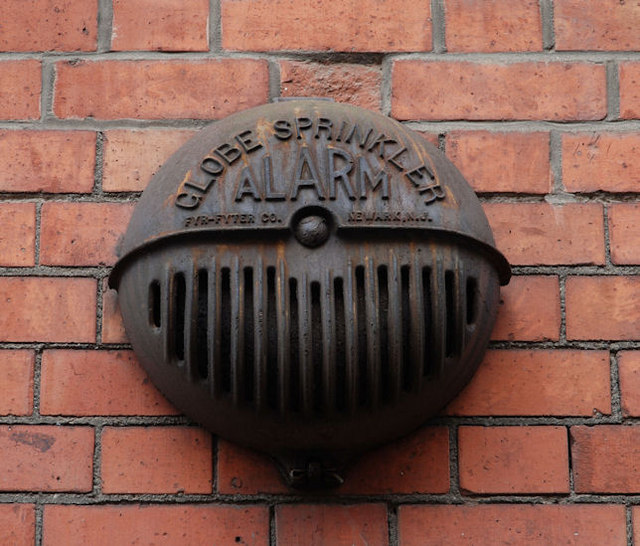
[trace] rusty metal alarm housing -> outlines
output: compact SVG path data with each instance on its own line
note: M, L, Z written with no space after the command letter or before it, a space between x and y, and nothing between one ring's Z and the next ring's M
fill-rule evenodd
M201 131L166 162L143 193L124 238L121 256L110 277L110 286L117 288L126 329L137 356L158 388L181 410L219 436L273 455L291 486L329 486L341 483L344 466L363 451L411 432L450 401L470 379L486 348L498 306L499 285L509 282L510 265L495 248L490 228L476 196L455 167L436 148L394 120L367 110L320 100L294 100L254 108L218 121Z

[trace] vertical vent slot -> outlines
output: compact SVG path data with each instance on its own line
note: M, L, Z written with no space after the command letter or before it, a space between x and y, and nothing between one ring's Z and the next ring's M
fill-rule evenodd
M254 381L253 377L254 361L254 295L253 268L249 267L245 267L243 271L243 279L244 297L241 322L244 321L244 335L241 341L245 347L238 347L239 351L244 351L244 376L243 380L244 386L244 397L247 402L252 402L254 398Z
M316 281L311 282L311 333L312 337L313 399L313 405L314 411L319 412L322 410L322 389L323 381L322 374L323 352L323 342L322 313L320 297L320 283Z
M149 300L148 304L149 308L149 319L150 325L156 328L161 328L161 292L159 280L154 280L149 287L149 295L148 293Z
M197 272L197 315L196 324L195 373L198 378L203 379L208 379L208 346L209 342L208 335L208 286L209 276L207 270L202 269Z
M275 267L271 266L267 268L267 281L266 285L267 293L266 320L267 356L266 366L267 384L267 405L273 409L276 409L278 404L278 332L276 300L276 288Z
M300 355L299 324L298 301L298 292L297 281L294 277L289 279L290 304L289 308L290 320L290 334L291 338L290 349L290 391L291 407L292 411L300 411L300 398L301 394L300 383Z
M455 291L456 289L454 275L453 271L447 270L445 273L445 296L446 300L445 307L446 322L445 329L445 357L452 357L457 354L458 342L456 334L456 327L458 319L456 312L457 307L456 304Z
M389 305L388 269L386 265L381 265L377 267L378 285L378 307L379 328L378 333L379 339L380 361L380 384L381 400L385 402L390 400L391 392L391 380L389 350L389 324L388 326Z
M431 297L431 269L428 267L422 267L422 292L423 314L424 325L425 355L423 363L423 376L428 377L432 371L432 361L436 359L432 352L434 342L431 338L431 327L433 307ZM436 339L435 344L439 343Z
M179 361L184 361L185 345L185 309L186 287L185 278L183 273L177 273L173 279L174 287L173 291L174 299L173 315L174 327L174 356Z
M412 387L412 375L411 373L412 365L411 330L413 326L411 320L410 281L410 267L407 265L403 265L400 270L401 280L401 307L402 321L401 328L403 355L402 364L402 386L405 391L410 391Z
M364 266L358 266L355 268L356 290L356 311L357 335L358 381L358 402L362 407L368 403L367 397L369 381L367 375L367 326L365 284L365 271Z
M231 304L230 281L230 271L229 267L221 267L220 292L220 360L219 364L221 372L220 377L222 391L228 393L231 391L230 347L231 333Z
M335 277L333 284L334 291L335 321L335 342L336 346L335 355L336 377L336 407L338 411L343 411L347 408L346 399L347 394L346 386L347 382L346 365L346 338L344 288L343 278Z
M477 280L473 277L468 277L466 283L466 321L467 325L472 325L476 322L477 310Z

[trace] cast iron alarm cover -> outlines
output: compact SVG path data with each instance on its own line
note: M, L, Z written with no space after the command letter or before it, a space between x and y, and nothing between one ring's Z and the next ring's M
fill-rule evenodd
M137 356L155 384L178 408L219 436L273 455L289 483L297 487L340 484L344 466L363 451L411 432L450 401L470 379L486 348L498 306L499 284L509 282L510 265L495 248L491 230L477 198L456 168L432 144L392 119L366 110L322 100L297 100L274 103L238 113L205 128L173 155L153 178L137 206L122 245L121 256L110 277L110 286L117 288L126 329Z

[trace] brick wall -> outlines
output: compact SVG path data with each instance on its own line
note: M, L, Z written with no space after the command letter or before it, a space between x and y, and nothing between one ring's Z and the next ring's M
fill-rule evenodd
M2 0L0 8L0 545L202 544L300 545L552 544L629 545L640 544L640 109L640 3L634 0L188 0ZM514 266L514 279L505 289L490 351L472 383L442 414L412 436L364 456L340 489L318 495L288 491L266 458L211 436L179 414L150 384L131 352L120 321L114 293L105 287L115 248L142 188L168 155L207 122L283 95L329 96L394 116L438 144L461 169L482 199L500 247Z

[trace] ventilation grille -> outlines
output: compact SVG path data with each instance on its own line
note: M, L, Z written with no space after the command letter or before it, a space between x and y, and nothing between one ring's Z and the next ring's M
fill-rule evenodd
M307 275L289 276L283 261L270 266L259 262L249 265L238 257L231 258L229 263L208 262L177 270L168 268L160 278L153 278L148 289L149 328L160 338L164 348L164 362L182 369L189 381L204 384L212 397L232 397L234 404L278 411L311 414L351 413L360 408L374 408L396 401L403 392L417 392L425 381L439 377L451 360L460 358L477 319L478 295L477 278L464 275L461 261L436 269L417 263L401 263L393 254L388 263L377 263L373 258L359 264L349 264L345 274L326 273L321 281L309 279Z

